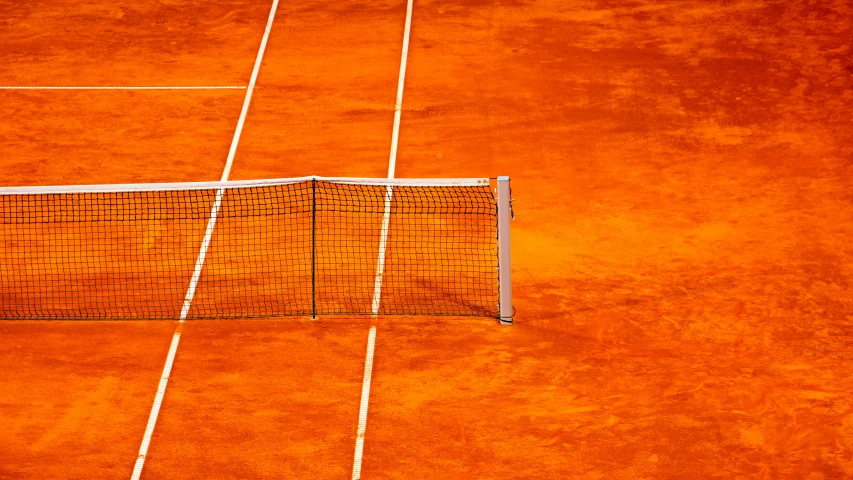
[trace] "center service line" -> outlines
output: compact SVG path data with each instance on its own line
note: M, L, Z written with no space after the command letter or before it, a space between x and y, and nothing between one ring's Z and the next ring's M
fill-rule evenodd
M131 480L139 480L142 471L161 406L180 339L181 332L189 310L204 263L224 193L224 188L219 188L216 193L211 212L192 277L190 281L180 315L179 322L174 333L165 365L163 370L135 465L132 473ZM272 4L268 19L253 69L238 121L221 178L223 182L228 180L230 172L239 142L262 60L271 30L279 0L274 0Z
M371 379L372 375L376 333L376 326L372 325L369 332L366 355L364 375L352 474L352 480L360 480L362 464ZM405 76L412 18L413 0L407 0L407 7L399 75L398 82L388 170L388 178L394 178L395 173ZM382 281L384 273L385 259L392 201L393 188L389 185L386 189L383 218L381 227L377 266L372 305L372 314L375 318L379 311Z

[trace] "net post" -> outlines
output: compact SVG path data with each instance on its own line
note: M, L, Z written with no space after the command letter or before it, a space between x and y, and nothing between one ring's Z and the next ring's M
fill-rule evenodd
M512 217L510 178L506 176L499 176L497 180L498 239L499 269L499 317L501 325L511 325L513 320L511 273L510 238L510 224Z
M316 185L317 181L314 177L312 180L311 211L312 216L311 223L311 305L311 320L317 320L316 309L316 240Z

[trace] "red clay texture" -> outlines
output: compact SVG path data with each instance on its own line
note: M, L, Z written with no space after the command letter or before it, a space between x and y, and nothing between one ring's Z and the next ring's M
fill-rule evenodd
M396 172L399 177L511 176L516 217L512 232L515 326L500 327L491 319L379 318L373 386L365 440L363 478L534 479L853 479L853 250L848 239L853 237L853 8L848 1L467 1L415 0ZM186 327L143 478L337 478L351 475L367 320L194 322ZM319 175L385 176L387 165L406 3L318 2L280 4L231 178ZM0 341L15 371L5 370L1 477L129 476L174 324L25 324L6 326L24 332ZM2 92L3 185L218 179L243 99L240 92ZM0 6L10 33L0 33L0 53L11 62L2 82L151 83L246 84L269 4L94 6L80 1L70 6L37 4ZM106 341L113 354L89 360L82 352L104 352L102 336L121 328L137 332ZM113 374L116 358L132 358L131 370ZM72 41L84 22L90 42ZM93 59L119 73L96 72ZM73 463L94 448L98 458ZM121 422L107 422L126 403ZM58 366L54 359L69 355L76 360Z
M0 322L0 386L0 477L7 479L85 479L90 478L127 479L139 448L142 431L139 427L145 424L174 326L171 322L21 322Z

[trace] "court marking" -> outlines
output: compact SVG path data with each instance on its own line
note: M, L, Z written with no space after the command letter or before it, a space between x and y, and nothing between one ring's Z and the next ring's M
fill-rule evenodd
M162 375L156 392L154 404L151 410L139 454L133 470L131 478L137 480L140 478L146 454L150 443L154 428L161 406L178 347L183 324L179 323L173 336Z
M0 86L0 90L212 90L227 89L246 90L247 86L232 86L227 86Z
M369 333L367 347L361 402L358 423L357 436L355 450L355 457L360 460L354 464L352 476L354 480L360 479L361 475L361 464L360 459L362 458L368 408L368 402L371 384L376 333L376 326L371 326Z
M279 1L280 0L274 0L272 5L270 14L259 49L250 79L240 114L221 179L221 181L227 181L229 176L246 117L266 47Z
M206 228L192 276L186 293L179 319L179 323L184 322L188 314L200 276L215 226L225 189L220 188L216 192L215 198Z
M388 174L389 179L394 178L395 174L402 106L403 94L411 26L413 0L408 0L399 73L395 106L395 110L389 159ZM380 235L380 241L372 304L372 314L377 316L381 299L381 288L385 261L388 229L393 189L389 184L386 189L383 219Z
M378 250L378 254L371 311L374 318L379 312L381 297L381 289L383 280L387 245L387 239L390 221L390 214L392 202L393 190L393 186L387 185L385 191L383 216L380 231L380 238Z
M394 122L392 132L392 139L391 150L389 159L388 178L394 178L395 173L400 126L404 84L411 27L413 0L408 0L407 5L407 10L401 58L400 70L398 80L397 95L396 97Z
M186 319L206 255L215 225L218 212L225 189L219 187L214 201L204 238L200 248L199 254L188 289L166 362L160 381L132 475L130 480L139 480L165 393L183 325ZM273 0L269 16L256 59L244 101L221 179L222 183L227 181L242 131L253 91L277 9L279 0Z
M372 325L369 333L362 392L352 474L352 480L360 480L363 457L363 453L373 362L376 331L376 326ZM407 0L407 7L397 91L388 170L388 179L394 178L395 174L404 85L411 28L413 4L413 0ZM393 191L393 187L389 184L386 188L382 226L380 232L380 239L372 305L372 314L374 318L378 315L381 298L382 279L384 274L385 257Z

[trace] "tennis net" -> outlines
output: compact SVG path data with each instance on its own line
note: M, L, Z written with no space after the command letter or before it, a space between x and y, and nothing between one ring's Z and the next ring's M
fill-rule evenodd
M0 319L194 319L355 314L394 315L466 315L502 317L499 295L498 203L489 179L406 180L307 177L290 179L192 183L0 188Z

